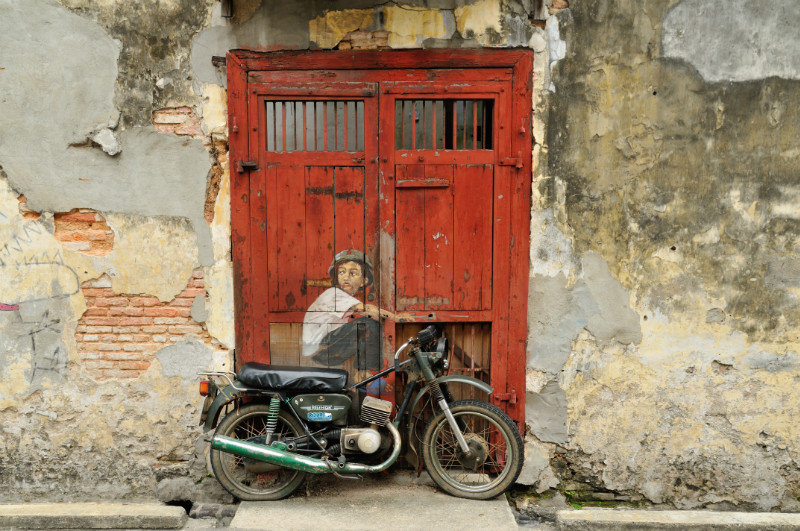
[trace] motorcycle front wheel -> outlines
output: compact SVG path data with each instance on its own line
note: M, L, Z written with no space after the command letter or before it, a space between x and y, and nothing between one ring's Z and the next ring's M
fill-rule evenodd
M521 437L512 420L500 409L493 405L475 400L462 400L450 404L450 409L470 449L468 454L463 452L443 411L438 412L430 421L424 435L424 458L425 468L438 486L450 494L458 497L483 500L496 497L510 487L520 474L523 462L523 445Z
M265 501L282 499L288 496L298 488L305 478L304 472L286 468L212 449L210 459L212 468L217 479L224 488L238 499L246 501ZM215 434L245 440L254 440L263 444L263 438L266 434L269 406L261 404L253 404L239 408L225 417L220 423ZM289 413L280 410L274 440L300 436L303 432L298 422Z

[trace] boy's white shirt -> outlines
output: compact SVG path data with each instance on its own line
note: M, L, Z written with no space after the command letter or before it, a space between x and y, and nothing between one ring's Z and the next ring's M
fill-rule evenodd
M352 312L354 306L362 302L339 288L331 287L322 293L308 308L304 318L302 340L303 338L302 356L310 356L316 353L323 338L331 332L342 326L349 321L348 317Z

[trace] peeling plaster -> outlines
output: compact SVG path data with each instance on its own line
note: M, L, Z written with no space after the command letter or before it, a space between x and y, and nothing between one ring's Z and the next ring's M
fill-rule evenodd
M320 48L334 48L347 33L368 27L374 24L372 9L344 9L337 11L330 11L309 21L309 39Z
M493 44L489 35L492 31L496 36L500 36L503 32L501 25L501 2L497 0L481 0L477 2L458 7L454 11L457 29L464 38L476 38L480 44L485 46Z
M41 211L66 211L80 207L90 207L97 210L151 216L178 216L191 220L200 242L198 261L210 264L210 236L203 215L205 183L211 162L202 142L158 133L150 126L115 130L119 146L104 135L99 140L103 147L87 145L85 140L117 122L119 113L114 103L120 45L106 34L99 25L74 14L52 1L34 0L20 4L3 0L6 13L0 20L0 48L15 61L5 63L0 78L0 110L5 126L15 133L0 137L0 162L15 190L26 195L30 209ZM48 35L37 46L30 46L33 35Z
M434 9L394 6L386 6L383 11L385 19L384 29L389 30L388 43L391 48L409 48L420 47L426 38L445 39L450 37L454 30L453 25L446 22L452 18L445 17L445 12Z

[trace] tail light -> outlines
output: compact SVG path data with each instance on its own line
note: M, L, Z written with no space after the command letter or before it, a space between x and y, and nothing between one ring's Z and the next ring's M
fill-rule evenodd
M202 396L208 396L210 392L211 388L211 382L208 380L204 380L199 382L199 394Z

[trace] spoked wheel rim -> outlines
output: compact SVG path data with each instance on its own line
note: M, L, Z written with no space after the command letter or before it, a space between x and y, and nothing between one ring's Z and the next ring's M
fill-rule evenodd
M230 481L243 491L256 496L267 495L278 492L294 481L301 472L296 470L290 469L227 453L221 453L220 460L222 471ZM242 440L254 440L262 444L265 442L267 417L265 413L255 412L240 419L225 435L234 438ZM279 440L300 435L292 426L279 416L273 440Z
M479 411L466 410L452 412L459 425L472 452L468 457L461 449L455 435L450 426L445 420L436 426L431 439L433 453L435 457L431 463L442 480L461 491L479 493L492 489L503 482L508 475L512 473L509 452L511 443L502 426L494 419Z

